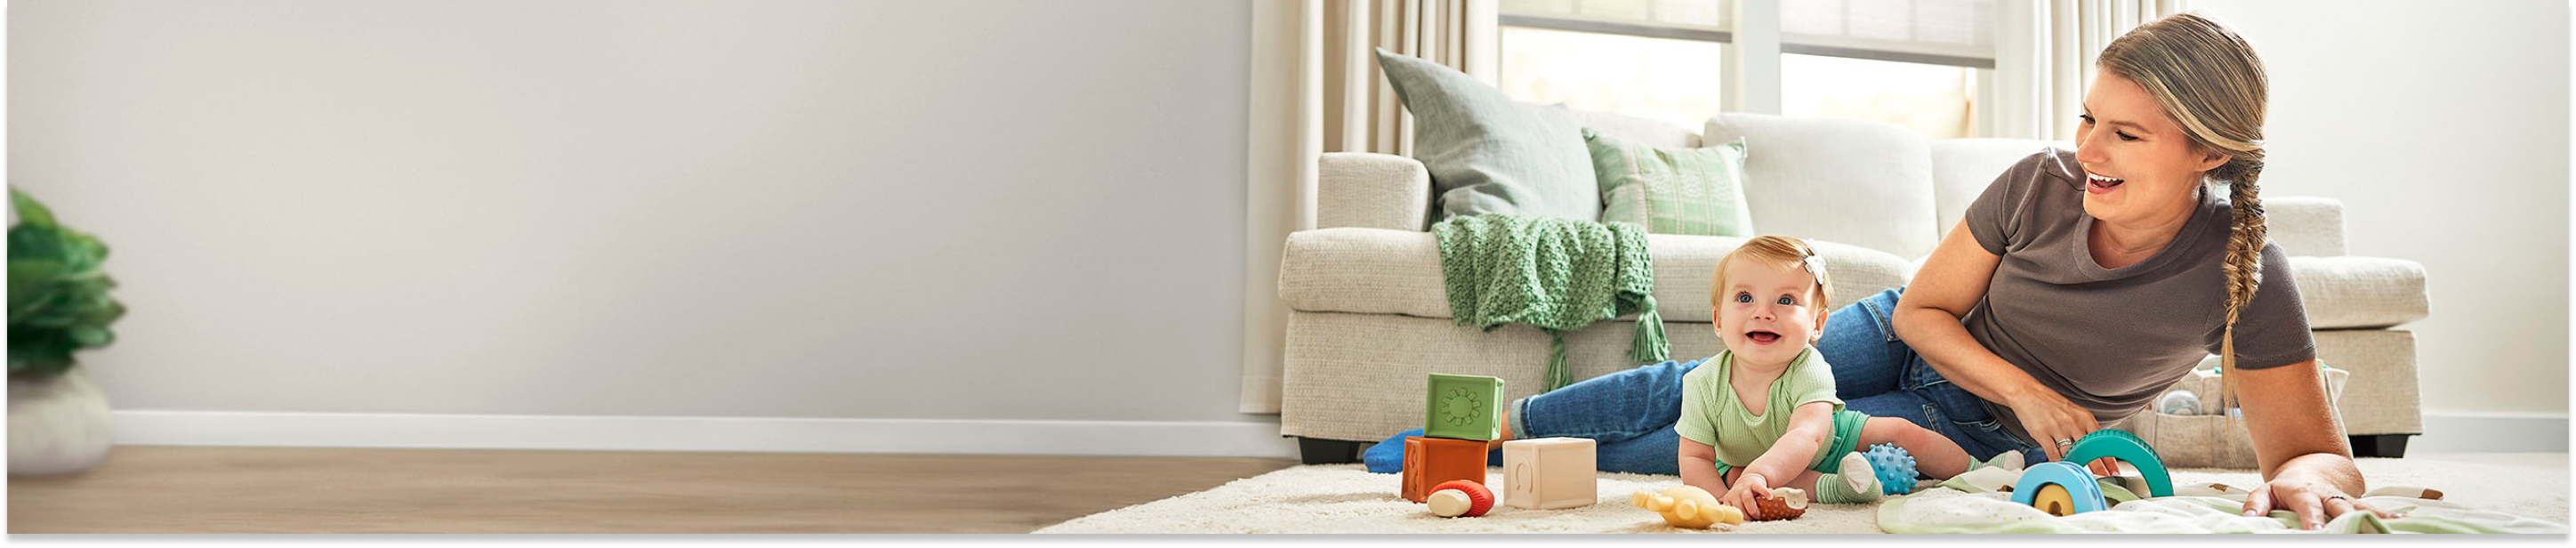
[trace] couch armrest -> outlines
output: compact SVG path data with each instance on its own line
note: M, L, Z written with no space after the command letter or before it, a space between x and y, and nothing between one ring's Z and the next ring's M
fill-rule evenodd
M2429 298L2426 288L2425 271L2420 263L2402 259L2344 256L2327 257L2291 256L2290 265L2312 329L2369 329L2391 327L2422 319L2429 315Z
M2342 205L2338 200L2320 197L2286 196L2263 199L2268 238L2291 256L2341 256L2347 254Z
M1324 153L1320 159L1316 219L1316 228L1356 227L1416 231L1426 230L1430 213L1432 184L1426 167L1420 161L1404 156L1359 152Z

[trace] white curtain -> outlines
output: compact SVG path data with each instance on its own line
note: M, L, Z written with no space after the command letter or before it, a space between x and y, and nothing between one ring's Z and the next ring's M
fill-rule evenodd
M1413 124L1376 66L1375 47L1454 67L1491 85L1498 67L1498 13L1496 0L1279 0L1254 3L1248 165L1244 349L1239 412L1278 413L1287 309L1277 296L1277 269L1286 234L1314 227L1318 159L1323 152L1358 151L1411 155Z
M2136 27L2187 10L2189 0L2006 0L1999 8L1996 78L1998 111L1994 136L2003 137L2073 140L2082 98L2094 75L2096 57L2110 41Z

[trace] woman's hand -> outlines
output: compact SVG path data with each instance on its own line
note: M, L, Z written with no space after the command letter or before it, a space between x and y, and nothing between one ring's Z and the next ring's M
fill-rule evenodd
M1757 499L1770 496L1770 488L1767 484L1767 478L1758 473L1747 472L1741 475L1720 499L1721 503L1733 506L1744 512L1749 519L1762 519L1759 507L1755 502Z
M2263 516L2274 510L2289 511L2297 517L2302 529L2312 530L2320 528L2325 522L2343 514L2358 511L2367 511L2384 518L2399 517L2389 512L2374 508L2350 495L2323 477L2303 471L2285 471L2249 493L2244 508L2244 516Z
M2390 513L2373 509L2351 496L2368 489L2344 444L2346 437L2336 420L2315 360L2286 366L2258 369L2238 369L2234 374L2243 376L2237 383L2244 417L2266 483L2248 494L2245 510L2251 516L2273 511L2289 511L2298 517L2303 528L2315 529L2337 516L2354 511L2370 511L2382 517L2391 517Z
M2025 391L2006 403L2026 431L2042 449L2051 461L2063 460L2066 452L2072 447L2071 442L2100 429L2090 411L2074 404L2053 390L2039 388ZM2108 475L2096 466L2096 475Z

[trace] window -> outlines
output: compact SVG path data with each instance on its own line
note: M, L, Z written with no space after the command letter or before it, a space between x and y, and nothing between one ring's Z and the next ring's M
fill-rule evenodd
M1720 100L1723 43L1509 26L1501 28L1500 87L1516 99L1539 104L1563 104L1574 109L1614 112L1669 121L1694 131L1723 110Z
M1499 79L1505 92L1520 100L1667 120L1695 130L1719 111L1727 78L1744 78L1734 89L1778 89L1780 115L1874 120L1911 128L1933 138L1978 136L1977 103L1994 62L1993 0L1503 0ZM1745 69L1745 77L1725 71L1730 48L1753 47L1750 51L1779 50L1776 76ZM1777 21L1729 21L1740 6L1750 13L1778 13ZM1738 34L1778 36L1774 44L1737 44ZM1776 32L1738 33L1748 22Z
M1974 121L1975 69L1952 66L1798 54L1783 54L1781 67L1782 115L1797 117L1862 119L1889 123L1913 129L1931 138L1976 137Z

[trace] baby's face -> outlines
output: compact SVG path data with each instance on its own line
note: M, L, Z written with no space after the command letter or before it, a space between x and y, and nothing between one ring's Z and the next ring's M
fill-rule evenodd
M1814 279L1803 267L1774 265L1758 260L1740 258L1727 265L1725 293L1718 296L1715 321L1717 333L1738 362L1766 367L1784 365L1818 337L1822 326L1822 314L1812 302L1816 285Z

